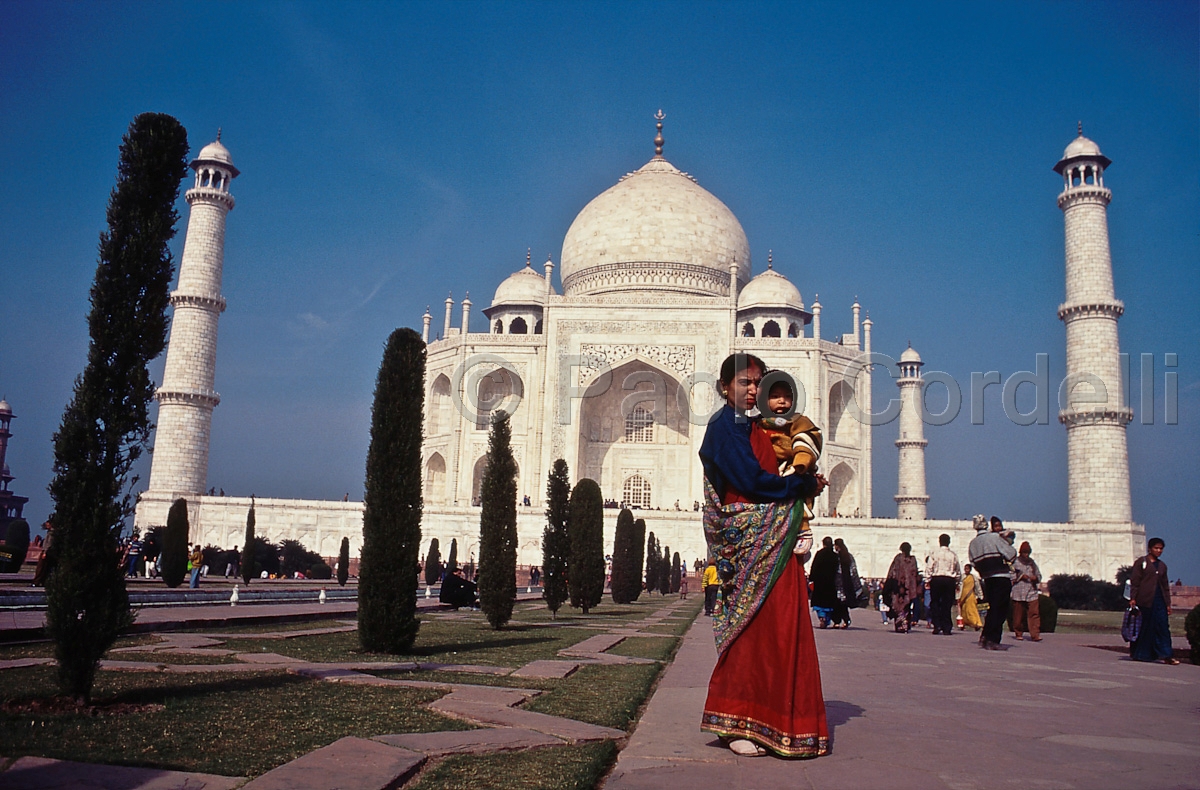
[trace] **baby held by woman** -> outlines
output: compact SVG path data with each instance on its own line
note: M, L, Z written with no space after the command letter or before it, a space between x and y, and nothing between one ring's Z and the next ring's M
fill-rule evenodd
M781 476L796 474L816 474L822 446L821 432L808 417L798 414L792 414L795 397L791 384L784 379L771 383L767 399L768 413L763 414L761 424L771 439ZM802 504L802 518L799 538L793 553L804 556L810 551L813 541L812 532L809 525L813 515L814 498L808 498Z

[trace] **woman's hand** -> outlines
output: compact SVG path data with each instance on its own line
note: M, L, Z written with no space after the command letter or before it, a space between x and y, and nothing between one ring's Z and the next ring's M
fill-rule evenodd
M823 474L818 473L814 476L817 483L817 489L814 496L819 496L828 485L828 481Z

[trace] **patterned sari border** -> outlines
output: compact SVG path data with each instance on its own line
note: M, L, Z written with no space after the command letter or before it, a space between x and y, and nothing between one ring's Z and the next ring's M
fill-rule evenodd
M781 756L790 757L817 757L829 753L829 737L822 737L817 733L787 734L760 721L747 717L732 716L711 711L704 710L700 729L723 738L745 738Z

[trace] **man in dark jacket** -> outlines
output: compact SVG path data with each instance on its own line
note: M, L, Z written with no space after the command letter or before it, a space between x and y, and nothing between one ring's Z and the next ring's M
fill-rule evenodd
M812 584L811 605L817 614L821 628L827 628L835 608L838 604L837 589L837 576L839 568L838 556L835 551L832 538L825 536L822 541L822 548L814 554L809 577Z
M1148 554L1133 563L1130 579L1132 596L1130 602L1130 608L1135 606L1142 611L1142 626L1138 638L1131 646L1131 658L1140 661L1151 661L1160 660L1168 664L1180 664L1174 657L1169 625L1170 605L1170 590L1166 564L1160 558L1166 543L1160 538L1151 538L1148 544Z
M1003 524L998 517L992 516L990 526L985 515L976 515L974 522L977 535L971 542L968 549L970 562L982 577L985 596L989 606L980 640L980 647L991 650L1000 650L1004 625L1008 615L1012 583L1009 565L1017 555L1017 551L1003 535Z

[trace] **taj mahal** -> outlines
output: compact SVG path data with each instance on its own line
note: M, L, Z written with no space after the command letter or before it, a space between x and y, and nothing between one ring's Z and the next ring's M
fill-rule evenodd
M872 507L872 377L882 375L872 360L872 321L858 301L826 312L815 293L807 304L799 287L775 269L772 255L756 275L746 232L728 206L664 157L663 116L659 113L653 157L582 207L567 231L557 263L551 258L535 270L531 256L498 286L479 326L471 326L472 301L447 296L437 318L427 309L421 320L427 355L423 467L423 542L458 540L460 561L473 560L480 534L478 500L492 413L502 408L510 415L518 477L518 563L540 565L546 474L556 459L566 459L573 479L594 478L607 499L632 507L663 544L687 561L707 554L697 506L703 495L699 450L708 417L718 405L714 382L721 360L734 351L756 354L799 384L799 406L823 430L825 443L819 466L831 485L816 503L815 534L842 536L866 577L882 577L902 540L922 557L946 531L962 557L973 534L969 514L958 520L927 519L922 358L912 347L901 351L895 380L899 393L898 468L894 513L875 514ZM1080 131L1055 167L1064 185L1057 201L1065 221L1065 299L1058 312L1066 330L1068 397L1060 416L1068 446L1068 522L1008 522L1034 549L1045 574L1080 572L1107 579L1142 551L1146 534L1131 513L1125 429L1133 414L1122 400L1117 323L1125 307L1115 298L1107 232L1106 156ZM149 486L139 497L134 524L143 529L164 523L171 502L185 496L190 508L191 542L229 547L242 542L250 498L205 496L212 411L216 406L217 323L227 304L221 293L226 219L236 203L230 189L239 172L219 136L192 161L196 183L185 193L190 211L162 385ZM362 502L257 498L257 533L273 541L293 539L329 558L347 536L354 554L362 545ZM617 509L606 512L606 544L611 547Z

